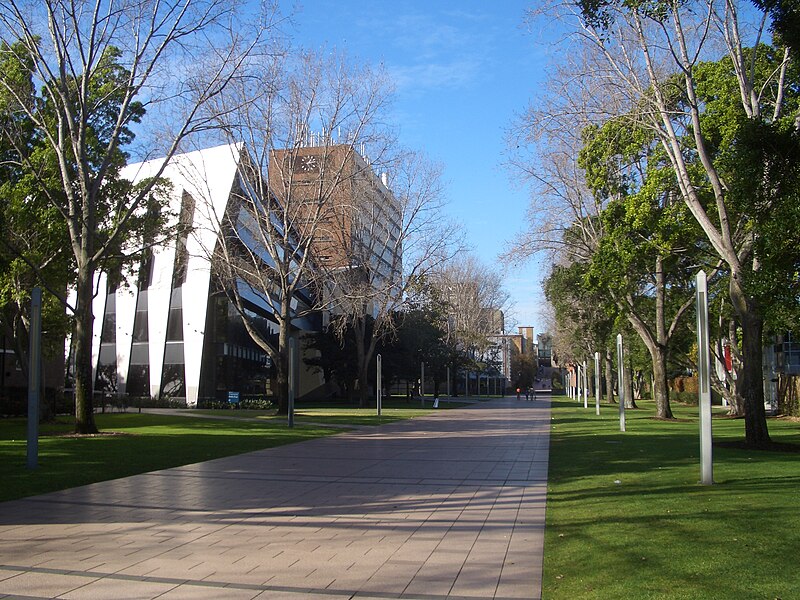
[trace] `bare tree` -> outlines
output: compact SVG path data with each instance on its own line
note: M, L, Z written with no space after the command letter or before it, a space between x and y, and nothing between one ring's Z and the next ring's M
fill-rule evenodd
M113 186L126 158L122 148L133 140L133 127L147 111L154 115L163 110L173 124L157 151L168 162L184 139L213 125L199 109L228 86L271 25L271 8L240 22L237 3L218 0L134 0L121 4L100 0L88 3L77 0L11 1L0 2L0 38L10 46L18 42L32 60L34 81L41 92L41 102L20 103L52 156L61 189L55 190L41 179L40 165L21 148L22 166L66 223L76 270L73 337L75 364L76 431L85 433L97 431L93 417L91 347L93 324L92 303L96 272L123 245L130 225L145 209L160 174L138 186ZM13 92L3 79L0 85Z
M334 232L335 246L340 251L339 260L322 261L333 304L334 324L340 334L351 326L355 335L357 356L359 400L362 407L368 404L368 370L379 341L394 332L398 321L394 316L403 306L410 286L444 264L463 247L456 225L447 219L443 212L444 203L440 168L419 152L400 151L380 166L386 169L380 181L373 171L377 164L366 165L352 194L352 205L338 221L338 231Z
M446 342L474 364L488 357L493 343L490 336L504 332L504 311L508 308L509 294L502 286L502 278L497 271L482 263L471 254L463 253L431 275L430 281L438 290L438 296L443 299L446 319Z
M215 247L205 248L212 258L219 286L236 308L253 340L269 355L276 369L278 410L287 412L290 341L303 318L331 306L325 275L342 261L341 251L333 237L343 220L354 215L353 199L368 167L361 156L368 148L377 156L383 156L391 138L381 123L390 90L382 73L351 65L342 55L305 52L287 56L275 55L248 66L256 76L238 81L210 105L215 120L231 142L244 142L244 156L240 164L241 184L224 214L217 214L209 207L215 227L222 231ZM252 301L266 308L268 314L254 313Z
M596 82L578 75L590 67L591 55L574 48L560 54L561 60L550 67L550 74L543 89L511 126L507 141L509 149L507 167L517 179L521 173L530 190L530 198L525 227L507 247L504 258L512 263L526 261L542 254L553 269L566 268L575 263L588 263L595 254L604 235L603 223L600 215L610 199L593 193L586 182L584 169L577 159L584 144L583 133L587 128L602 122L602 116L617 109L622 101L616 96L600 96ZM573 285L564 290L555 292L559 298L551 304L554 336L554 351L561 364L579 360L599 347L604 347L606 356L611 357L613 346L605 332L609 325L602 302L593 301L584 306L572 292L578 292ZM609 403L613 401L613 387L607 375L606 388L609 394ZM599 101L605 104L600 114L595 106ZM609 361L606 371L609 376L612 371Z

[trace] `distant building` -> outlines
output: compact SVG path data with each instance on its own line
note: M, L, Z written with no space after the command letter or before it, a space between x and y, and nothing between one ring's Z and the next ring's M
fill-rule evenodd
M766 409L773 413L779 410L786 410L781 405L787 401L786 394L792 395L792 387L800 391L800 386L796 382L800 375L800 338L793 332L787 331L772 337L772 343L765 346L763 356L763 372L765 404ZM730 351L727 347L726 363L730 363ZM726 366L730 370L730 364ZM778 389L780 383L782 388Z
M352 145L338 144L275 150L271 161L269 178L273 193L281 201L288 197L304 200L295 225L301 233L308 234L308 228L314 228L311 249L316 263L330 272L348 271L353 285L361 282L373 288L394 287L396 300L400 302L400 279L402 275L402 249L401 240L402 216L400 206L388 186L388 176L384 173L379 177ZM335 296L338 290L330 288L326 291Z
M548 333L541 333L537 335L537 353L540 366L548 367L552 366L552 336Z

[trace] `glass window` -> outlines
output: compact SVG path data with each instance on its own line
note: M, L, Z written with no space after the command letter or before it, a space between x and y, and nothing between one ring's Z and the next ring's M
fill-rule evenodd
M149 365L149 344L145 342L146 343L136 343L132 344L131 357L130 361L131 365Z
M99 355L98 364L101 365L111 365L116 366L116 344L101 344Z
M132 364L129 369L127 385L127 394L134 396L150 397L149 380L149 364L135 365Z
M147 312L137 310L134 320L133 333L133 344L144 342L147 342L149 338L148 333Z
M117 381L116 362L110 364L100 365L97 370L96 379L96 390L101 391L112 392L112 393L117 391Z
M181 364L165 364L162 379L161 392L163 396L172 397L185 397L185 383L184 366Z
M174 343L167 343L165 347L165 356L164 360L165 364L184 364L184 350L182 342Z
M183 341L184 337L183 336L182 307L172 307L169 312L167 328L167 334L166 341Z
M116 314L106 312L103 321L101 337L101 343L114 343L116 338Z

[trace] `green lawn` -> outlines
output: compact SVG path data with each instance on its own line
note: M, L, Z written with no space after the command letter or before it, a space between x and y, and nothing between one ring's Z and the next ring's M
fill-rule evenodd
M543 590L544 599L752 599L787 600L800 597L800 454L785 452L761 452L714 446L714 486L700 486L699 437L696 407L674 406L679 422L655 421L653 404L644 401L638 411L628 411L627 433L619 433L618 407L603 405L601 417L569 400L556 398L553 402ZM713 420L714 443L743 439L743 421L719 417ZM771 418L769 425L772 440L800 444L800 423Z
M441 401L438 409L433 409L433 397L426 397L424 409L419 400L408 402L404 399L394 398L388 399L382 402L381 417L377 416L375 407L362 409L346 405L332 405L328 404L308 405L299 405L296 410L296 418L299 423L320 423L366 425L380 425L425 415L435 411L440 411L465 406L465 403Z
M62 418L60 424L43 424L40 429L39 452L39 468L33 471L26 469L26 421L22 419L1 419L0 427L0 501L111 479L237 454L337 433L342 430L302 425L289 430L284 422L264 422L217 420L130 413L96 414L97 426L106 434L94 437L76 437L66 436L73 430L72 419ZM119 435L107 435L114 431Z
M299 403L295 409L295 422L302 425L311 424L356 425L381 425L428 414L433 411L438 411L465 406L467 403L441 401L438 409L433 409L433 397L426 397L424 409L418 399L407 403L405 398L394 397L383 402L380 418L374 406L362 409L352 404L335 402L319 403ZM208 415L217 415L229 417L254 418L284 423L287 416L275 416L275 411L226 409L214 410L201 409L196 412Z

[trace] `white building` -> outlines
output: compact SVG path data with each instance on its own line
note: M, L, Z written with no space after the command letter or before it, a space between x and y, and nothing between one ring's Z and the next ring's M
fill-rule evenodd
M270 394L271 366L265 352L256 345L245 331L240 318L223 294L215 293L210 257L218 239L221 216L229 209L232 191L250 188L239 181L243 147L237 144L221 146L174 156L161 176L170 182L169 208L185 226L191 223L191 231L153 248L136 271L128 275L125 285L109 286L105 275L101 276L94 305L95 323L93 355L97 389L110 394L182 399L191 407L206 399L225 400L229 391L257 395ZM155 174L163 158L127 166L121 175L136 183ZM256 297L250 297L250 307L272 334L278 333L269 308ZM319 376L301 372L299 396L322 384ZM314 316L294 321L299 330L318 330L320 318ZM301 293L293 301L304 302Z

